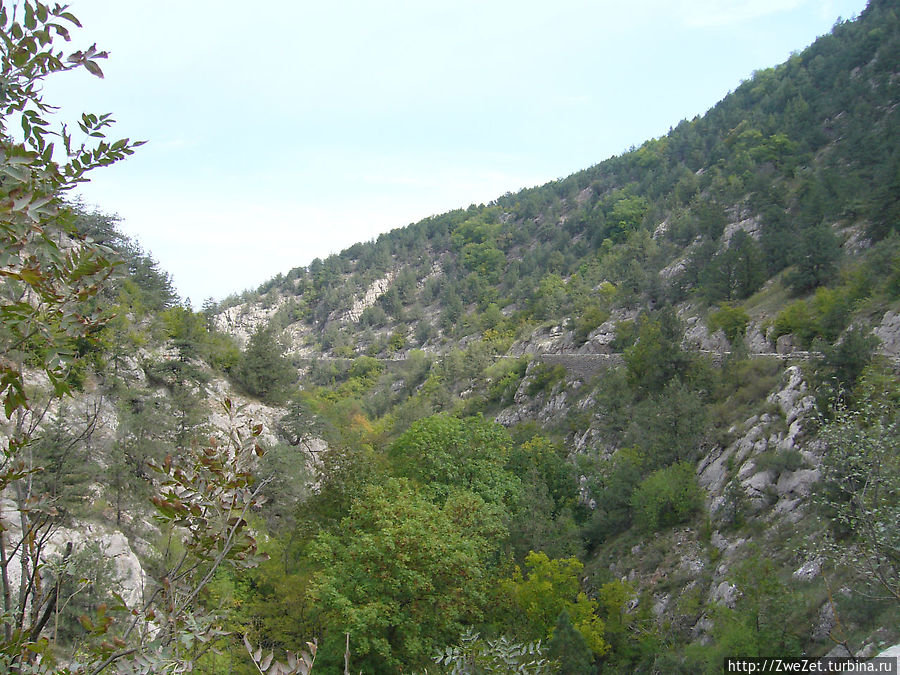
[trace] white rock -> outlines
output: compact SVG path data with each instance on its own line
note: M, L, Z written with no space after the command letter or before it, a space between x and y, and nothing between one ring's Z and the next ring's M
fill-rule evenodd
M776 484L776 491L779 496L784 497L807 497L811 494L813 485L819 481L821 475L819 469L803 469L792 472L781 474Z
M880 325L873 330L874 334L882 341L877 351L885 355L893 357L900 357L900 313L889 311L885 313Z
M710 601L719 603L729 608L734 608L736 600L739 594L736 586L726 581L722 581L715 587L710 595Z
M365 292L363 296L354 300L352 307L343 314L339 319L344 323L358 323L365 309L374 306L378 299L387 292L396 275L396 272L389 272L386 276L373 282Z
M878 654L879 657L894 658L897 663L895 672L900 672L900 644L890 647Z

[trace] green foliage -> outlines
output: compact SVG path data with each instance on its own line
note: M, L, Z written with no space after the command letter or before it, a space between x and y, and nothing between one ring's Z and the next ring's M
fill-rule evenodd
M584 308L573 320L573 324L576 342L583 343L587 340L589 334L602 324L609 319L609 312L596 304L591 304Z
M489 369L487 374L491 381L489 386L487 395L488 401L504 406L512 403L516 392L525 374L528 363L525 358L517 359L502 359Z
M900 557L900 534L895 527L900 511L900 431L897 426L900 419L896 382L883 390L884 383L873 376L860 384L859 403L854 411L840 406L819 434L827 446L823 466L823 489L821 497L836 533L853 541L855 546L840 545L833 547L831 553L841 563L848 566L878 592L900 602L900 574L897 561Z
M368 356L362 356L357 358L351 363L348 375L353 378L364 379L373 379L380 375L384 368L382 362L375 358Z
M520 482L506 467L513 446L508 432L498 424L479 417L459 419L445 415L436 415L416 422L389 447L388 456L397 474L417 482L426 494L432 495L435 500L442 501L455 489L465 489L483 498L485 502L493 504L509 504L516 499Z
M236 371L235 378L248 393L270 403L279 403L285 400L297 376L296 371L289 360L283 356L284 348L279 342L272 328L260 326L251 336L241 362Z
M560 664L557 672L561 675L589 675L596 673L593 654L581 633L574 627L567 611L564 609L560 614L554 627L552 638L548 644L548 653L550 657Z
M644 392L656 392L662 390L672 378L685 372L690 361L689 357L680 347L682 332L681 324L673 310L668 308L653 316L643 315L638 325L636 342L624 350L624 356L629 384Z
M564 380L566 373L565 367L559 364L553 365L546 362L539 362L534 365L528 374L529 380L527 390L528 396L534 396L542 392L550 391L555 385Z
M606 627L605 636L610 645L610 649L604 657L602 672L619 673L644 672L652 665L661 672L671 672L655 663L662 650L662 635L647 592L639 599L633 585L623 580L614 580L605 583L600 587L597 593Z
M737 565L732 581L740 592L733 610L723 606L717 607L713 613L714 625L713 631L714 645L705 655L707 659L705 673L721 672L722 657L727 656L741 656L754 657L777 653L786 657L800 655L799 637L795 631L802 608L796 593L790 591L787 585L779 579L775 565L771 559L757 554L749 557Z
M757 242L744 231L739 231L734 234L725 251L715 256L700 274L700 285L708 301L729 300L741 300L747 298L760 288L766 278L763 253Z
M610 346L615 352L622 352L626 349L633 346L637 338L637 326L635 322L630 320L626 320L616 323L615 337Z
M686 462L681 462L652 473L637 486L631 499L635 523L643 532L650 533L687 521L702 507L703 500L701 491L697 484L693 465Z
M566 457L565 448L541 436L535 436L513 448L507 468L522 481L522 490L518 508L512 513L509 525L511 544L517 561L522 561L530 550L542 550L555 559L580 554L582 546L580 535L573 514L577 485L572 465Z
M794 269L787 277L787 282L796 294L806 293L819 286L829 282L833 279L841 253L839 243L831 228L823 223L804 231L799 243L799 248Z
M713 332L717 330L722 329L729 341L733 344L743 336L749 321L749 316L743 308L731 306L727 303L722 303L720 307L709 315L709 329Z
M559 615L564 611L568 613L570 620L594 655L603 655L609 648L603 637L605 625L597 613L598 601L589 598L581 588L580 576L584 565L575 558L551 559L542 552L531 552L525 558L527 576L523 576L521 569L516 567L513 576L504 582L516 606L528 622L525 628L533 637L550 638Z
M312 458L305 448L292 445L278 444L268 450L260 460L257 472L266 482L263 492L266 502L264 513L269 531L274 532L286 531L295 525L294 519L298 502L308 494L311 481L311 474L308 464Z
M693 461L699 454L700 442L706 427L707 418L706 409L699 395L677 379L672 379L660 392L637 403L632 410L633 420L626 436L626 444L640 448L649 468L666 466L679 461Z
M68 26L78 26L77 20L63 7L48 8L45 4L28 2L21 7L26 23L2 6L0 29L5 37L0 47L0 74L5 86L0 111L0 143L2 147L0 201L0 249L3 253L0 292L0 356L0 389L7 417L28 406L21 367L32 349L42 356L41 367L60 396L68 390L66 375L77 354L73 343L90 335L99 326L99 316L84 301L96 295L114 269L108 250L85 239L75 230L73 214L63 206L62 195L87 179L88 172L114 163L132 154L137 144L126 139L112 143L104 139L112 120L110 115L83 114L79 125L84 137L82 146L65 127L53 133L47 116L53 108L43 100L44 80L52 75L85 67L91 74L102 75L97 61L107 56L95 47L66 55L52 43L68 36ZM20 127L21 136L15 139L11 127ZM54 148L53 137L60 137L62 148Z
M550 319L560 316L564 308L567 298L567 289L565 281L557 273L550 273L543 277L539 283L533 301L533 314L540 319Z
M823 287L818 289L810 300L798 300L786 306L776 317L773 325L775 337L788 334L794 335L803 345L808 346L818 337L830 342L836 339L848 322L853 299L846 288L832 289Z
M191 360L202 359L209 364L226 372L231 372L240 362L241 354L233 338L209 328L207 317L201 313L195 313L189 307L175 306L160 312L159 316L163 329L165 338L171 340L173 346L178 350L179 360L183 363Z
M440 646L448 644L463 631L463 621L477 617L484 600L484 575L480 560L487 543L457 518L454 500L442 506L436 505L405 480L391 479L381 485L369 485L356 497L340 527L341 536L323 533L317 536L312 556L319 566L308 588L308 594L320 614L324 635L319 654L324 669L335 669L343 660L345 633L349 632L353 650L353 667L368 672L392 672L406 667L423 668Z
M631 525L632 519L631 502L634 491L640 483L645 472L644 467L646 460L637 448L621 448L611 459L604 462L594 477L595 485L592 485L592 492L596 497L596 506L585 529L589 547L593 548L613 535L625 530Z
M863 373L865 369L872 361L875 350L880 341L866 326L853 326L842 335L840 341L833 345L827 345L824 349L823 371L822 376L833 380L836 392L846 392L852 390L858 379Z
M540 480L533 479L523 481L519 506L511 515L508 523L509 539L514 559L518 562L522 562L530 551L539 550L555 558L581 556L583 546L580 532L570 507L556 508L545 483Z
M804 466L804 460L802 455L797 449L787 449L771 450L760 453L754 461L759 471L771 471L776 475L776 479L783 473L789 473L797 470Z
M205 431L198 396L211 367L229 372L257 395L280 403L295 379L273 337L294 320L318 327L322 347L348 363L321 363L279 425L286 441L258 462L269 481L259 489L271 502L252 529L277 533L265 545L273 559L246 577L222 574L197 597L232 614L228 627L264 644L240 664L234 648L201 665L211 672L273 672L272 647L298 651L310 633L325 637L320 665L329 672L341 669L345 635L351 632L352 672L405 672L426 666L436 647L457 641L454 665L485 657L479 668L526 666L528 645L461 632L472 626L521 639L554 636L561 662L577 660L583 640L599 635L591 617L604 619L605 672L674 671L691 667L657 651L683 639L676 625L658 637L648 595L631 611L632 590L620 581L603 585L595 600L579 601L581 570L571 562L587 537L599 564L631 545L638 531L609 540L610 554L595 547L636 523L646 531L691 518L696 485L685 464L708 442L729 442L731 426L759 413L782 372L776 363L730 357L719 372L684 353L672 302L744 300L755 316L777 311L784 283L815 296L790 305L775 322L775 335L789 333L826 354L818 377L835 381L848 402L865 400L860 374L870 361L872 342L863 328L845 328L884 313L900 295L896 230L898 128L893 110L897 15L885 2L872 2L859 23L841 24L807 54L756 75L703 117L681 123L666 136L562 181L501 197L496 203L433 217L274 279L249 298L271 308L283 292L291 295L269 322L270 335L242 357L232 343L210 329L211 304L202 317L177 304L167 274L101 216L77 213L73 227L110 249L67 263L66 218L38 219L52 245L43 242L27 215L44 207L23 200L21 167L33 159L52 172L43 155L27 155L4 135L3 187L11 241L24 231L31 240L3 277L7 299L32 289L43 304L32 316L24 305L6 305L2 323L3 392L19 420L27 419L15 368L49 366L60 390L87 385L122 396L113 447L95 447L69 411L44 422L43 437L26 448L46 469L41 475L3 474L77 507L86 485L102 483L119 516L148 489L145 459L164 467L166 454L195 458L165 476L172 486L201 501L163 500L163 516L176 515L200 533L186 553L198 566L192 582L204 582L215 560L195 556L214 534L193 519L204 507L197 474L215 482L223 460L189 454ZM564 322L580 343L615 310L653 307L635 322L621 322L612 349L625 352L626 365L574 395L577 412L561 423L590 453L578 461L596 505L582 532L573 467L563 447L520 431L517 443L489 422L430 416L437 411L486 411L510 404L524 377L525 361L493 358L530 333L532 321ZM799 623L779 606L775 570L759 565L746 575L763 579L756 599L740 597L734 610L714 612L716 644L704 652L719 671L723 650L795 649L774 627ZM861 513L889 531L896 516L892 485L878 491L891 497L877 509L864 501L860 475L883 468L847 434L850 459L833 458L827 492L836 535L854 551L868 551ZM389 272L397 272L391 287L355 326L328 325L328 318ZM842 267L831 225L867 224L876 244ZM468 344L435 362L415 353L386 369L374 358L406 350L408 337L437 349L464 335ZM321 435L329 443L316 489L303 498L304 438ZM196 655L212 632L190 627L188 616L207 622L189 602L173 619L185 655ZM135 370L134 349L167 339L176 356L144 367L157 391L146 390ZM742 526L744 494L736 478L727 485L716 525ZM749 323L743 308L725 303L709 317L734 343ZM532 368L530 396L557 388L566 371L543 363ZM780 472L800 468L796 452L759 455L758 466ZM61 315L41 292L53 269L70 277L54 286L67 297ZM724 247L725 224L749 219L761 224L758 241L738 231ZM496 584L503 558L525 563L529 577ZM44 590L77 587L47 567L35 579ZM97 642L120 606L101 613L87 620ZM194 591L181 584L159 608L161 616ZM45 127L29 115L23 130L34 148ZM896 573L889 547L873 566L884 576ZM110 271L114 252L124 278L92 287ZM72 319L102 306L86 332ZM49 642L29 645L51 667ZM109 120L87 115L84 127L101 131ZM47 307L48 324L20 341ZM249 527L241 516L234 539L241 548ZM861 437L877 430L875 423L853 421ZM71 252L80 255L93 247L75 236ZM768 275L784 271L763 293L755 293ZM18 4L38 24L37 3ZM893 380L883 374L875 387L892 392ZM668 233L651 235L652 225L666 222ZM38 266L16 265L34 252ZM149 670L183 667L173 659Z
M402 332L396 330L391 336L388 342L388 349L392 352L400 352L406 345L406 339Z
M452 675L506 675L513 673L524 675L548 675L554 671L553 662L543 657L545 650L539 641L525 644L513 642L504 635L492 640L483 638L468 628L461 637L459 645L449 646L432 658L435 663L443 667L443 671Z

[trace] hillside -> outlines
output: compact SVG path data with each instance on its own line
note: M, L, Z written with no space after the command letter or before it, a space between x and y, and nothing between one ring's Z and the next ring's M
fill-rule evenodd
M323 427L331 449L318 498L302 510L309 535L346 537L339 525L374 480L424 478L397 455L410 435L425 434L435 420L483 415L508 429L516 454L546 443L567 468L525 470L521 456L511 465L522 482L522 506L510 509L506 550L526 574L529 550L583 561L588 594L604 604L619 582L628 606L599 614L619 631L611 651L598 660L605 671L717 669L715 657L739 648L764 653L825 654L838 643L869 653L896 638L896 603L857 596L855 577L821 546L834 508L822 505L836 476L833 453L818 431L838 400L860 407L891 401L899 352L900 260L897 238L900 150L897 108L900 37L896 2L872 2L858 20L836 25L831 33L775 68L757 72L703 116L679 123L669 134L562 180L423 220L271 280L252 293L229 299L215 310L216 325L245 344L262 326L278 332L301 375L300 406ZM315 571L322 557L301 552L285 569ZM307 624L307 631L325 630L334 616L356 616L336 610ZM697 492L670 493L665 486L694 482ZM512 630L520 638L540 638L533 625ZM750 578L768 580L755 591L743 585ZM343 485L360 461L369 468Z
M50 153L29 153L3 134L0 391L5 407L0 475L0 668L15 672L276 672L315 639L316 672L477 672L580 673L718 673L724 656L873 655L900 641L897 423L900 419L900 2L872 0L866 10L775 68L756 72L703 116L681 122L667 134L567 178L410 224L197 312L179 303L167 274L110 217L69 204L45 216L39 190L17 189L27 162L43 162L33 176L55 175Z

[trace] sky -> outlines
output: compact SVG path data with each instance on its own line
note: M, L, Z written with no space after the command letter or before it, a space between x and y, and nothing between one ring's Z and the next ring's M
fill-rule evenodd
M865 7L865 0L628 0L273 0L257 4L224 0L70 0L71 9L85 27L72 33L74 49L95 43L110 54L102 81L82 71L56 75L45 83L45 101L60 106L61 120L86 112L112 112L117 122L110 136L149 141L125 161L94 172L79 194L86 206L120 217L120 230L137 239L171 276L180 296L195 305L256 287L271 277L424 218L561 178L664 134L682 120L701 115L757 70L777 65Z

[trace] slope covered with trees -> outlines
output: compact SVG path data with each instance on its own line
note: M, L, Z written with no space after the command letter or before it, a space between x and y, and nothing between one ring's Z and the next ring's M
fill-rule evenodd
M353 666L372 673L427 666L429 654L449 643L445 654L481 653L465 627L490 640L580 639L591 655L581 672L717 671L725 653L825 654L839 641L855 651L893 639L897 605L865 590L873 578L840 563L856 550L862 523L837 525L864 482L834 495L837 445L826 443L837 406L885 405L880 438L895 418L895 319L900 293L896 200L900 137L897 117L900 6L874 0L857 20L838 23L831 33L777 67L757 72L703 116L678 124L667 135L559 181L423 220L271 280L256 291L226 300L216 308L216 324L245 341L261 325L281 333L303 378L290 414L317 424L330 449L321 456L321 483L296 513L296 528L279 539L277 562L266 563L260 609L241 608L264 637L271 615L279 616L277 645L295 646L308 634L322 635L321 663L342 665L349 632ZM439 532L447 546L469 546L471 569L457 571L452 589L429 564L428 532ZM439 611L443 623L424 634L408 627L421 602ZM893 544L879 539L878 574L896 575ZM403 533L410 508L435 523ZM896 504L890 499L865 513L880 523ZM420 588L422 574L443 591L439 600ZM457 522L454 535L438 520L442 512ZM284 599L286 582L307 590ZM474 520L458 520L460 499Z
M193 311L181 305L165 272L107 217L62 202L58 189L25 199L4 177L2 388L6 412L2 472L0 663L11 672L210 672L307 672L309 643L321 672L720 672L723 655L822 655L839 645L869 655L898 640L897 444L900 271L899 4L873 0L863 13L775 68L759 71L706 113L639 147L559 181L430 218L273 279L256 291ZM4 128L2 173L15 181L52 169L40 131L32 131L32 149L17 146ZM139 560L138 589L125 583L108 544L119 533L131 542L117 557ZM14 35L69 18L28 2L29 12ZM71 62L92 69L99 54L92 51ZM241 427L239 408L266 425ZM88 132L106 118L88 117ZM132 147L107 143L109 154Z

